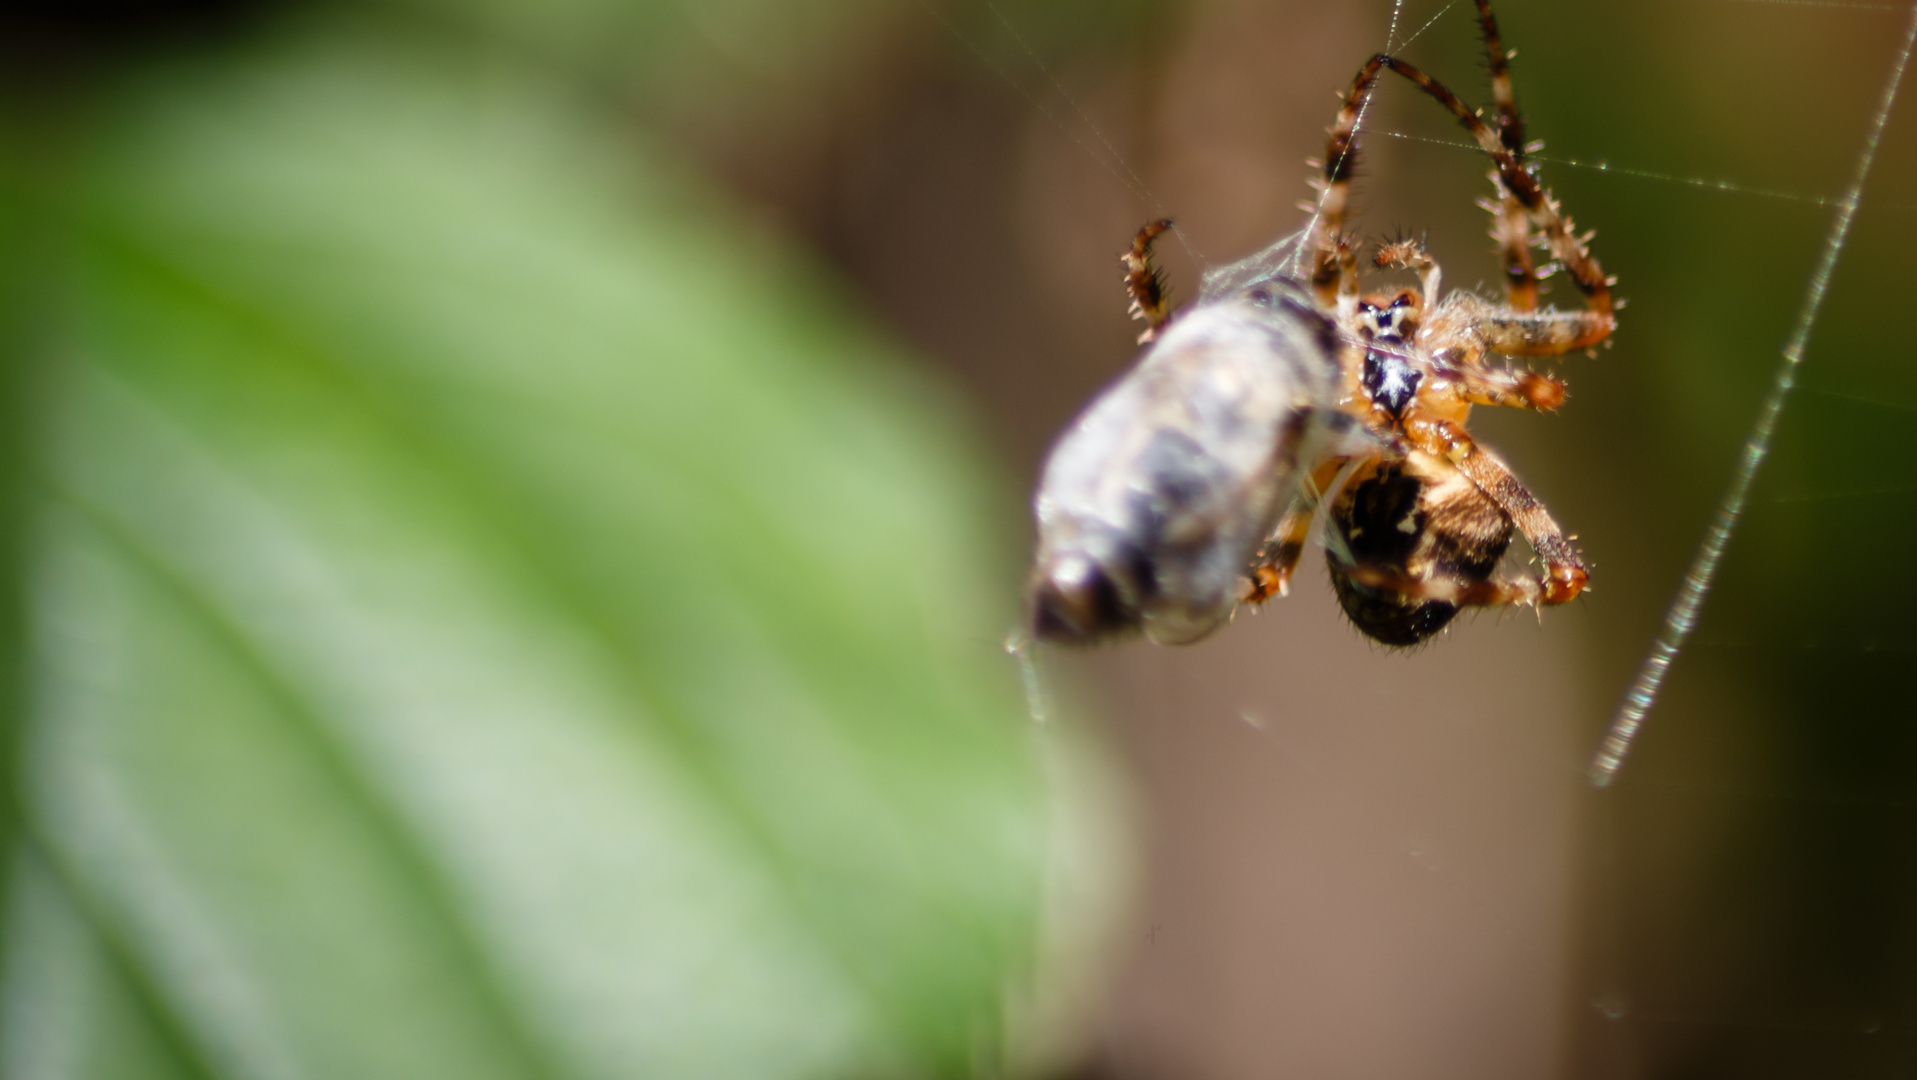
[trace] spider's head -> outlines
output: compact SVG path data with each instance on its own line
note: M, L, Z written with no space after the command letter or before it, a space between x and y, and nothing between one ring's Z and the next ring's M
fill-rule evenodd
M1417 330L1423 312L1423 298L1416 289L1405 289L1392 296L1372 294L1358 300L1357 311L1358 329L1367 338L1389 340L1409 340Z

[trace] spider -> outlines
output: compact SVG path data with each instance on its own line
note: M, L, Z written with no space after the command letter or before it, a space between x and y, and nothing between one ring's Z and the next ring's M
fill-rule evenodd
M1504 50L1487 0L1476 0L1497 111L1495 129L1442 84L1403 61L1381 53L1365 63L1345 93L1315 185L1320 195L1308 230L1238 265L1208 274L1198 304L1174 313L1150 248L1171 222L1149 223L1123 258L1133 315L1147 324L1140 341L1151 346L1135 370L1099 398L1053 452L1037 500L1041 544L1031 592L1032 626L1038 637L1087 642L1140 627L1160 642L1195 641L1224 621L1238 602L1256 605L1286 592L1322 493L1333 492L1326 525L1327 563L1342 608L1361 631L1386 645L1414 645L1440 631L1463 606L1556 605L1578 596L1588 573L1572 542L1511 471L1464 430L1473 404L1556 410L1566 397L1563 383L1552 376L1487 364L1487 356L1552 357L1600 345L1616 327L1609 279L1531 169ZM1357 121L1380 73L1389 70L1407 79L1453 114L1491 159L1497 201L1486 203L1503 258L1505 302L1501 305L1466 292L1440 293L1440 269L1418 241L1398 239L1376 249L1375 266L1414 272L1420 286L1361 295L1355 241L1345 232ZM1538 309L1539 280L1553 269L1533 265L1533 243L1548 250L1585 297L1582 311ZM1496 568L1517 531L1544 563L1538 577L1502 577ZM1220 405L1217 399L1234 391L1251 400Z

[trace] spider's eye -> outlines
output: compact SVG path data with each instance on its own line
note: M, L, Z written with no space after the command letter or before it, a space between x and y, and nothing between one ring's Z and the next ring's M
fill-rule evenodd
M1357 308L1360 312L1371 313L1379 310L1376 306L1367 300L1359 300Z
M1408 293L1401 293L1391 302L1391 308L1396 309L1411 306L1413 302L1412 294Z

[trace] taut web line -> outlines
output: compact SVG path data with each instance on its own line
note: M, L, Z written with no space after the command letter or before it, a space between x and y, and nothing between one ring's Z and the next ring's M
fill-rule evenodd
M984 0L984 5L1031 62L1038 69L1110 156L1109 162L1101 158L1080 140L1080 146L1115 174L1120 170L1125 174L1122 178L1137 196L1141 197L1159 217L1169 219L1169 215L1159 199L1073 97L1051 69L1000 9L988 0ZM1201 267L1205 260L1174 223L1172 234ZM1053 123L1065 130L1065 126L1053 118Z
M1724 180L1685 176L1618 165L1605 160L1590 162L1568 157L1549 156L1539 152L1527 152L1526 160L1580 169L1610 173L1694 187L1828 207L1840 205L1840 199L1825 196L1807 195L1744 185ZM1384 136L1405 141L1446 147L1481 155L1482 149L1478 144L1385 130L1373 132L1374 136Z
M1452 0L1450 2L1416 31L1396 46L1400 53L1404 51L1455 6L1458 0Z
M1839 205L1769 393L1741 453L1734 475L1652 647L1589 767L1588 777L1595 786L1607 786L1614 780L1673 663L1692 630L1725 549L1739 521L1756 476L1771 447L1778 420L1796 380L1796 374L1851 226L1917 36L1917 4L1912 4L1910 21L1861 149L1854 177Z

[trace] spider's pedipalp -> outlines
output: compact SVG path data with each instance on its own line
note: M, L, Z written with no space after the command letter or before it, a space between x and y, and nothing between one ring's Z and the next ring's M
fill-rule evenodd
M1437 305L1440 297L1441 267L1428 255L1423 239L1402 238L1380 247L1376 257L1379 267L1398 267L1419 272L1423 306L1428 309Z

